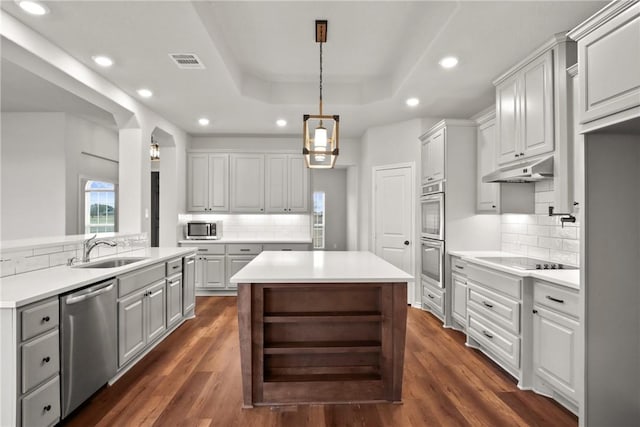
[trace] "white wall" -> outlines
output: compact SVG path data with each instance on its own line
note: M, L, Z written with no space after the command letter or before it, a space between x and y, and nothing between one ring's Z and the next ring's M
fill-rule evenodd
M9 240L33 237L65 235L65 119L62 113L2 113L1 148L1 198L2 202L0 240Z
M325 192L325 250L334 251L342 251L347 249L347 170L343 168L339 169L314 169L311 174L312 192L321 191Z

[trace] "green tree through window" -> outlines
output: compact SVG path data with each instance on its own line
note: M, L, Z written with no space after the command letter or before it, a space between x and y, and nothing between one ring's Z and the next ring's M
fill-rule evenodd
M89 233L112 232L116 231L116 189L115 184L107 182L88 180L85 185L84 192L85 201L84 206L84 232Z

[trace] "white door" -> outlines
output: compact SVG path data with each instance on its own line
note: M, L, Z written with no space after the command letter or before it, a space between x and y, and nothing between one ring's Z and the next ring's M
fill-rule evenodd
M374 168L374 201L373 205L375 254L410 274L414 275L413 256L415 245L413 227L414 210L413 165L408 165L381 167ZM408 291L409 302L413 302L413 292L410 286Z

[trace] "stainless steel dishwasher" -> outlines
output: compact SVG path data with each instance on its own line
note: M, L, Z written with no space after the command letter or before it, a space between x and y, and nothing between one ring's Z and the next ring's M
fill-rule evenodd
M117 368L117 340L116 279L112 278L60 297L61 319L61 342L62 418L67 416L115 375Z

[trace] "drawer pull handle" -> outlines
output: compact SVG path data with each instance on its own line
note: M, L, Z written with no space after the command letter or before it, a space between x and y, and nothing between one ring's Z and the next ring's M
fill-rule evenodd
M208 249L199 249L200 252L207 252L210 250Z
M50 404L47 405L43 407L45 408L43 408L44 412L47 412L51 410L52 408Z
M428 297L432 299L436 298L431 294L428 294Z
M456 265L455 267L462 270L465 268L462 266Z
M176 269L179 268L179 265L174 265L176 266L172 266L172 269Z
M43 358L42 361L43 364L48 363L50 362L50 358L51 357L47 356Z
M251 250L247 248L241 248L240 251L243 252L248 252Z
M483 301L484 306L486 306L488 308L492 309L494 307L493 304L491 304L485 301Z
M488 332L484 330L482 332L487 338L492 339L493 337L493 335Z
M292 249L290 248L285 248L281 249L281 251L292 251Z
M548 295L546 297L547 299L557 303L564 304L564 300L558 299Z
M48 316L46 316L42 318L42 323L46 323L50 321L50 317Z

